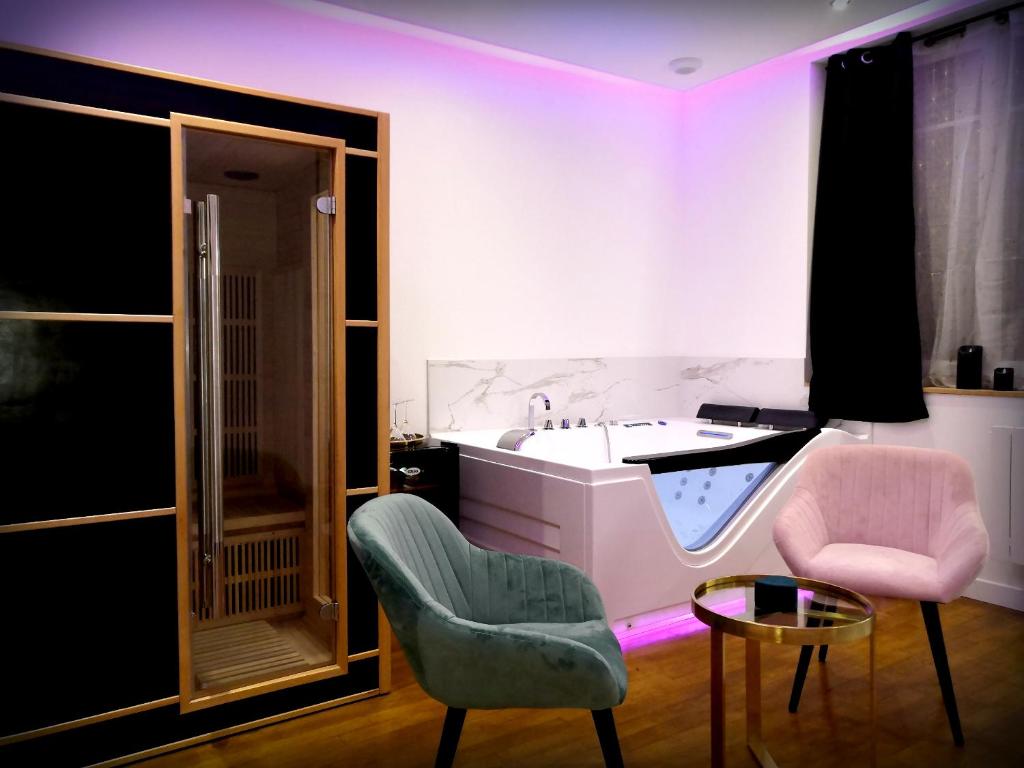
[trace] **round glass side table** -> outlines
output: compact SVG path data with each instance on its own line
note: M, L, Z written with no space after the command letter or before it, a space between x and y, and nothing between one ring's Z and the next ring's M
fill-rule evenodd
M761 643L769 643L808 646L821 646L852 642L865 638L869 638L869 704L872 765L875 753L875 647L873 634L875 611L869 600L856 592L822 581L793 577L797 585L796 610L763 611L755 608L754 587L756 581L767 577L760 575L740 575L709 580L697 586L692 595L693 614L711 629L711 740L713 768L724 767L724 704L723 637L726 633L746 640L746 708L747 746L762 766L774 768L776 764L763 743L761 732L761 692L760 665Z

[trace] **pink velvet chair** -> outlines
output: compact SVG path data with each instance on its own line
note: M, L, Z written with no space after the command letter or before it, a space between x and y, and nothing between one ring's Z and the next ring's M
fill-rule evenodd
M988 553L988 537L978 510L972 474L965 461L949 452L894 446L832 446L811 453L801 471L795 492L779 514L773 529L776 546L793 574L834 583L867 595L919 600L954 742L962 746L963 737L944 643L937 604L952 602L976 578ZM802 647L789 708L796 712L813 647ZM819 659L824 662L828 646L821 647Z

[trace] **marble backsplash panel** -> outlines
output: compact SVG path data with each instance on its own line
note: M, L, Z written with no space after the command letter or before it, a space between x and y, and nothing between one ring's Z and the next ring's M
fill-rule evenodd
M552 411L543 412L538 402L538 424L550 417L557 425L562 418L569 418L574 425L582 416L591 424L608 419L654 418L667 416L694 417L700 402L755 405L761 407L806 409L807 401L803 359L784 358L639 357L610 357L606 358L489 360L430 360L427 364L428 400L428 429L432 432L525 426L529 395L540 390L551 399Z

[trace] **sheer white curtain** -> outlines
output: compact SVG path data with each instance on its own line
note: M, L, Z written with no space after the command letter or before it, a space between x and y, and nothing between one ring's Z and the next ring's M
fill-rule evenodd
M969 25L963 35L944 39L927 48L921 41L914 45L914 137L917 286L926 386L951 386L955 385L957 349L966 343L984 346L983 383L990 387L994 366L1015 367L1015 388L1020 388L1024 373L1024 107L1024 10L1010 11L1007 21L988 19Z

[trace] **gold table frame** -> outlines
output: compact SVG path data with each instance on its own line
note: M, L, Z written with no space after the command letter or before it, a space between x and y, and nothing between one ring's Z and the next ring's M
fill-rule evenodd
M768 624L740 617L723 615L700 603L700 598L717 591L732 588L750 588L764 575L739 575L708 580L695 588L691 600L693 615L711 628L711 745L713 768L723 768L725 763L724 720L724 633L745 639L746 708L747 747L763 768L778 768L764 744L761 727L761 683L760 664L762 643L797 645L828 645L853 642L867 637L869 641L869 705L871 760L873 766L876 761L875 739L876 717L874 607L867 598L854 591L826 582L792 576L799 589L813 589L819 596L852 602L862 608L865 614L862 618L832 611L818 611L808 614L823 620L844 620L850 623L826 626L794 627Z

